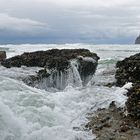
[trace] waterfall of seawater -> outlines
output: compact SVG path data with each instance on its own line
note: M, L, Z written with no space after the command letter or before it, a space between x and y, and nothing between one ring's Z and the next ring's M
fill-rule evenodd
M51 89L54 88L62 90L66 88L67 86L78 87L82 87L82 82L80 74L78 70L79 66L79 62L78 64L77 60L71 60L70 62L70 66L67 70L61 71L53 70L49 70L51 71L51 75L50 76L46 78L42 78L38 85L36 86L41 89L45 89L47 90L51 88Z
M78 60L72 60L70 63L70 67L68 71L68 80L67 84L70 85L72 85L74 87L82 87L82 82L81 77L78 70L79 66L78 62L76 61Z

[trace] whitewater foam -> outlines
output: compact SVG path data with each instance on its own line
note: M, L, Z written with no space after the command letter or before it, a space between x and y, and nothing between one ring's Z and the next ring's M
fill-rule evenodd
M114 82L115 65L116 61L135 53L140 51L140 46L112 46L102 45L98 46L94 45L76 44L72 45L68 44L64 45L26 45L12 45L0 46L1 47L6 48L7 54L8 57L30 51L43 50L54 48L86 48L98 54L101 58L95 75L86 87L74 87L70 84L62 91L52 91L50 92L43 89L39 89L28 86L22 82L22 78L36 73L40 68L29 68L25 67L8 69L0 66L0 139L3 140L92 140L95 136L90 133L92 132L85 131L84 126L88 120L86 118L87 114L95 111L101 107L108 107L110 102L114 99L116 101L118 106L123 106L127 98L125 95L127 91L126 87L127 88L131 88L131 84L129 83L125 86L121 88L115 86L110 88L103 85L109 82ZM78 74L75 69L74 73L70 73L78 79L76 84L81 85L81 84ZM58 81L62 87L63 83L63 74L59 73ZM73 61L73 71L77 66ZM109 51L103 51L105 50L111 50ZM132 50L130 51L124 51L126 50ZM120 51L115 51L119 49Z

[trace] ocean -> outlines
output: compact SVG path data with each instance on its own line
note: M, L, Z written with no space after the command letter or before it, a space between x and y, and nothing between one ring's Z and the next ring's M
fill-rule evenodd
M127 92L126 87L129 86L129 83L123 87L118 87L114 86L110 87L105 86L106 84L115 82L115 66L116 62L136 53L140 52L140 45L100 45L82 44L78 44L38 44L30 45L32 44L12 45L0 45L0 50L5 50L8 58L17 55L21 54L24 52L31 52L39 50L46 50L54 48L63 49L67 49L84 48L96 53L100 58L97 69L95 74L86 86L82 87L74 87L70 85L63 90L57 90L51 89L47 91L43 89L39 89L29 86L22 82L23 78L36 73L40 68L36 67L27 67L23 66L20 68L12 68L8 69L0 65L0 140L92 140L96 137L91 132L86 130L84 126L88 121L87 117L89 113L94 113L99 108L107 108L111 101L116 101L118 106L124 106L125 102L127 98L125 95Z

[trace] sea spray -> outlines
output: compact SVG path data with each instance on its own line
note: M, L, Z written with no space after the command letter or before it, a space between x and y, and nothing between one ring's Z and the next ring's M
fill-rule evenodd
M94 59L89 57L84 57L80 56L76 58L78 59L72 59L69 61L69 65L67 68L67 69L60 70L56 68L54 68L50 69L46 67L44 70L39 71L39 75L38 73L39 78L38 78L39 80L34 82L33 79L31 82L33 82L36 84L32 84L36 87L42 89L49 90L49 91L53 89L56 90L64 90L67 86L78 87L80 88L87 85L87 84L92 78L95 72L97 64L97 60ZM29 83L27 78L25 83Z
M53 88L56 89L62 90L66 88L67 86L78 87L82 87L82 82L78 69L79 68L79 64L78 64L77 60L71 60L70 62L70 66L67 70L61 71L59 71L55 69L49 70L51 74L50 75L50 76L44 78L43 76L42 78L38 84L39 85L36 85L37 88L44 89L48 90Z
M6 69L0 65L0 129L0 139L3 140L91 140L95 138L91 133L84 130L84 126L87 122L86 118L87 114L95 111L101 107L108 107L108 106L112 100L116 101L118 106L122 106L126 100L127 97L123 95L128 91L124 88L129 87L129 84L121 88L113 86L111 88L104 86L103 82L104 83L111 80L113 81L114 77L113 72L111 72L113 76L109 76L110 71L115 70L114 66L116 61L121 59L128 56L140 51L140 46L122 45L90 45L80 44L54 45L26 45L13 45L1 46L6 48L8 58L9 57L22 53L26 51L44 50L52 48L86 48L97 53L100 56L103 63L99 63L98 68L94 77L94 84L92 84L83 88L76 88L71 86L67 86L63 91L53 91L49 92L44 90L29 86L23 83L21 79L31 74L36 75L35 71L38 71L38 68L26 68L28 67ZM64 77L61 72L60 80L62 85ZM108 61L110 58L115 61L110 61L114 64L104 64L106 63L111 63Z

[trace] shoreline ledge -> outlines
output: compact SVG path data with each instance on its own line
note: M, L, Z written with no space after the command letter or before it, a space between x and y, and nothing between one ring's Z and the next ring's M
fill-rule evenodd
M128 116L130 116L134 122L136 126L140 128L140 53L138 53L136 54L124 59L125 60L119 61L116 65L117 69L115 77L116 77L117 82L116 82L118 86L121 86L128 82L132 82L133 83L133 87L130 89L129 89L127 94L128 98L126 103L126 107L128 112Z
M37 71L37 75L31 75L23 80L28 85L43 89L47 89L53 87L51 88L63 89L69 84L71 84L75 86L82 86L87 84L88 82L93 76L96 70L98 63L99 58L96 53L91 52L87 49L60 49L62 50L56 49L50 49L52 50L42 51L30 52L26 52L21 55L15 56L11 58L5 60L0 63L5 67L9 68L14 67L20 67L24 65L24 66L31 67L41 67L41 70Z
M116 106L114 101L113 100L108 109L99 109L88 118L89 120L85 127L89 130L92 130L92 133L96 135L96 140L139 140L140 138L140 53L138 53L122 60L117 62L116 67L117 68L115 76L116 80L116 86L122 87L124 85L129 82L132 82L132 88L128 89L127 95L128 97L124 107L120 108Z
M124 108L119 108L116 106L114 101L112 101L112 102L109 107L110 108L104 109L106 108L99 109L94 113L88 117L89 122L85 125L85 128L88 130L92 131L92 133L96 135L96 138L93 140L139 140L140 136L140 129L136 127L132 119L124 114L125 111Z

